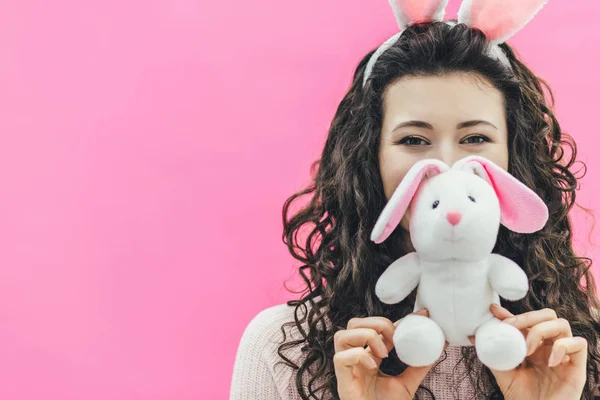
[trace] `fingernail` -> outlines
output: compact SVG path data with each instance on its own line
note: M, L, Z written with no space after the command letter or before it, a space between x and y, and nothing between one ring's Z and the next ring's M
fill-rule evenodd
M388 353L387 348L384 344L380 343L379 346L379 350L380 352L383 356L383 358L387 358L388 357Z
M511 317L509 318L504 320L503 322L513 325L514 325L517 319L515 318L517 317Z
M374 359L370 357L368 357L368 361L369 367L373 369L377 368L377 365Z
M548 362L548 366L550 367L554 367L556 363L556 359L555 361L556 356L554 351L553 350L549 358Z
M425 314L429 311L425 308L426 309L422 309L414 313L417 314L423 315Z

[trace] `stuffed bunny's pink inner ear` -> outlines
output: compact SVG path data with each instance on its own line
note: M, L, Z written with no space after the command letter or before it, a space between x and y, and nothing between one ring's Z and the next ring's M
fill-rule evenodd
M467 170L472 168L475 173L481 176L489 182L493 187L499 200L501 212L501 223L509 229L518 233L533 233L543 228L548 220L548 208L541 198L527 186L506 171L486 159L478 158L476 160L470 161L462 167Z
M423 164L423 166L418 166L409 171L396 190L385 207L372 232L371 239L376 243L380 243L386 240L396 228L401 221L423 179L432 177L442 172L440 166L435 164Z

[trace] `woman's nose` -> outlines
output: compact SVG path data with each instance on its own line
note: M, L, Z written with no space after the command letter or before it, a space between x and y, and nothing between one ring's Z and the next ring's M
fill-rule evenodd
M436 158L450 166L451 166L457 161L463 157L464 155L460 148L454 143L440 143L437 149L437 154L435 154L435 158Z

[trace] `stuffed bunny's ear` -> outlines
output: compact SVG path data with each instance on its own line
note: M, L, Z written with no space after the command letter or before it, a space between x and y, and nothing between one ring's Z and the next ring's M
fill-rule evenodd
M371 240L377 243L381 243L391 234L401 221L417 190L421 182L426 178L430 178L450 168L442 161L431 159L426 159L418 162L413 165L394 192L384 208L375 225L371 234Z
M400 30L404 29L411 23L429 21L443 21L448 0L388 0L395 14Z
M547 206L536 193L509 173L485 158L477 156L469 156L457 162L452 168L473 172L491 184L495 191L500 203L501 215L501 223L510 230L519 233L532 233L540 230L545 226L549 215Z

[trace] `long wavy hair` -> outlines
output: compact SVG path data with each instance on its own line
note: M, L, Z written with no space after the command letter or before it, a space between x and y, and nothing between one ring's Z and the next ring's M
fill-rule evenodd
M371 230L386 201L378 163L383 97L386 87L404 76L440 76L455 72L473 73L485 78L504 94L508 132L509 172L538 193L549 208L549 221L541 231L528 235L518 234L501 227L494 252L504 255L521 265L530 279L530 290L523 300L502 304L515 314L549 307L570 321L573 334L586 338L589 344L588 379L582 398L592 400L598 374L600 321L591 310L599 308L589 258L577 257L572 247L572 231L568 213L574 207L579 176L573 170L576 163L577 148L571 137L562 130L552 110L552 93L548 85L523 64L508 44L501 45L513 68L513 73L485 53L489 43L483 32L460 24L453 26L438 21L409 26L394 46L380 57L366 86L362 85L365 66L373 50L359 62L351 85L335 113L322 154L311 170L313 180L309 186L287 199L283 208L284 242L295 259L300 261L299 273L305 285L298 300L290 300L287 304L296 308L294 320L283 326L284 338L278 351L283 363L295 369L295 384L302 399L338 398L333 363L333 335L353 317L383 316L395 321L413 311L415 293L394 306L379 302L374 290L377 279L392 262L408 252L409 234L399 227L385 243L377 245L369 240ZM503 398L491 372L486 367L478 368L474 348L462 349L469 376L478 394L493 399ZM387 374L400 374L406 367L392 351L380 367ZM291 348L301 348L303 357L299 360L290 360L285 353ZM284 327L296 327L301 335L300 339L286 336ZM300 209L292 213L293 204L304 198ZM416 395L433 394L422 385Z

